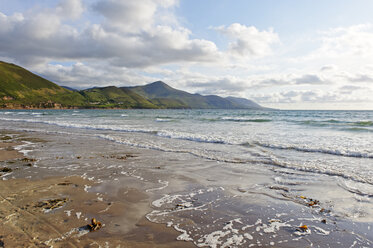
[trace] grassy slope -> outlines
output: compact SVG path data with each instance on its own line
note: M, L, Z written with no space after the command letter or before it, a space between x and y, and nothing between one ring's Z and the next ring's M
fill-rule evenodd
M0 61L0 107L16 107L41 107L52 108L57 104L61 104L62 107L100 108L159 108L143 97L127 89L121 89L114 87L97 88L75 92L55 84L23 68L16 65L3 62Z
M87 100L89 106L100 108L108 108L112 107L125 108L158 108L158 107L143 97L130 90L126 89L119 88L112 86L100 88L95 88L79 91Z
M118 88L114 86L88 89L77 92L59 86L16 65L3 62L0 61L0 107L13 107L18 105L18 107L54 107L55 103L60 104L64 107L99 108L204 108L219 108L224 109L247 108L246 103L242 104L236 99L223 98L218 96L204 96L197 94L191 94L187 92L175 89L160 81L143 86L127 87Z
M38 106L41 104L45 104L49 101L53 103L58 103L65 107L74 106L82 106L84 103L84 97L79 94L80 93L70 91L59 86L16 65L3 62L0 61L0 104L2 105L10 103L31 106ZM11 100L4 100L3 97L9 97L14 98Z

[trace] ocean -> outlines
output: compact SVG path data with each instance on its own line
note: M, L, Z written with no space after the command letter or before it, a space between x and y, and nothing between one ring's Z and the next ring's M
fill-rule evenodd
M171 152L189 153L199 157L220 161L250 165L257 165L264 164L292 169L338 176L362 183L373 184L373 111L266 111L244 110L70 110L37 110L21 111L0 111L0 120L3 128L14 127L15 123L26 122L36 129L42 124L49 130L53 130L59 127L68 128L77 132L93 132L99 137L132 146Z
M332 209L328 216L341 217L357 222L373 222L373 111L317 111L271 110L266 111L254 110L1 110L0 115L0 128L8 130L79 135L88 135L115 143L142 149L162 151L177 157L190 156L200 160L214 162L214 168L210 168L204 173L202 168L196 178L210 180L214 190L196 191L192 189L183 195L162 194L152 204L158 211L148 215L148 219L155 222L167 223L171 226L176 223L175 213L161 211L162 206L177 199L187 206L192 196L199 195L211 204L211 197L219 198L220 190L229 188L237 190L236 194L256 194L269 195L273 198L290 199L295 203L300 195L309 195L325 204L322 209ZM196 234L201 226L196 229L194 235L192 227L184 227L179 223L175 226L189 235L185 240L192 239L196 244L207 245L209 233ZM231 215L227 219L230 225L244 223L244 218L234 219ZM276 214L280 216L286 207L279 205ZM253 176L257 171L260 175L257 179ZM266 175L266 179L260 180L261 175ZM240 210L245 209L246 204L242 204ZM209 234L217 231L213 228ZM193 210L198 211L198 205ZM272 193L273 188L278 191ZM209 196L205 194L211 192Z

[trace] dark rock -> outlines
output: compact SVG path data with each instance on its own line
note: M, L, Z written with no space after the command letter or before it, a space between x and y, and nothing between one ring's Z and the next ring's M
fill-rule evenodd
M61 183L56 184L58 185L65 186L73 184L70 182L63 182Z
M69 199L67 198L58 198L56 199L52 199L39 202L34 207L41 208L48 210L52 210L56 208L62 207Z
M22 159L21 160L21 161L26 162L36 162L37 160L33 158L24 158Z
M6 172L4 173L12 172L12 169L7 167L2 167L4 168L0 168L0 172Z

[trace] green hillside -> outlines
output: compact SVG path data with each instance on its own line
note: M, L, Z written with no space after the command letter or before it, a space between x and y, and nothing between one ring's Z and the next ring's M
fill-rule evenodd
M121 89L113 86L111 87L95 88L79 91L74 91L67 88L59 86L19 66L12 64L0 61L0 108L159 108L143 97L128 89Z
M86 101L86 107L107 108L158 108L158 107L143 97L128 89L118 88L114 86L108 86L110 87L95 88L79 91L80 94L85 97Z
M0 61L0 108L125 108L162 108L185 109L266 109L248 99L230 97L224 98L214 95L204 96L197 94L193 94L173 88L163 82L159 81L142 86L128 87L123 87L119 88L114 86L94 88L78 91L68 87L62 87L28 71L20 66Z
M78 93L63 88L16 65L3 62L0 61L0 107L21 108L50 108L71 107L76 106L78 107L83 105L85 101L84 97Z

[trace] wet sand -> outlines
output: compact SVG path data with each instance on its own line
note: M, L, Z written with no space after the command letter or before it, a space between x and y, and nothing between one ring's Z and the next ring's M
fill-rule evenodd
M145 216L150 210L150 199L146 194L128 185L121 188L121 192L114 196L108 197L104 194L88 192L88 189L98 183L94 181L77 176L61 176L39 175L36 179L28 178L21 178L24 176L22 170L33 170L38 158L31 158L17 151L15 147L22 144L22 134L16 142L0 142L0 168L10 168L12 172L2 173L3 177L0 181L0 247L195 247L190 243L177 241L178 232L164 225L152 223L146 220ZM87 227L93 217L103 223L103 227L91 233ZM50 200L61 201L60 206L51 210L44 203ZM43 146L40 141L38 146Z
M343 194L330 178L317 176L318 181L290 186L275 185L267 170L248 167L245 176L235 165L200 159L187 154L178 154L130 147L85 134L2 131L0 135L0 168L10 168L9 172L0 172L0 247L183 247L279 247L372 247L371 220L352 222L348 216L339 216L333 212L337 207L327 200L330 196L338 197ZM103 228L90 233L87 227L93 217L103 223ZM324 187L328 188L325 199L312 199L308 196ZM290 171L282 171L301 180L302 173ZM58 208L49 210L50 203ZM371 204L362 202L362 206Z
M19 143L4 142L0 143L0 161L4 161L16 159L24 157L22 155L22 154L15 150L14 149L13 147L17 145L20 145L20 143Z

